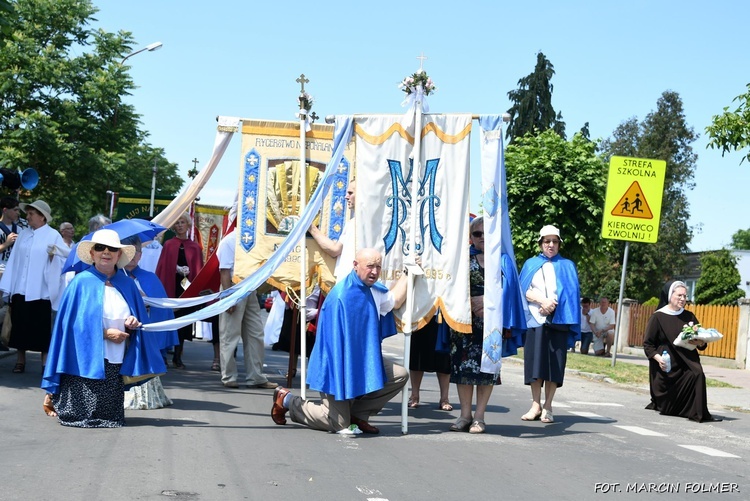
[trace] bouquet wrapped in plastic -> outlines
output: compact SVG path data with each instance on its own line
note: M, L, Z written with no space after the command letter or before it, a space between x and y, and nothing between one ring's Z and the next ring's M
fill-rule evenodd
M689 350L695 350L697 346L688 342L695 339L708 343L717 341L723 338L723 334L712 328L708 329L703 328L699 323L690 322L684 326L681 332L675 339L673 344Z

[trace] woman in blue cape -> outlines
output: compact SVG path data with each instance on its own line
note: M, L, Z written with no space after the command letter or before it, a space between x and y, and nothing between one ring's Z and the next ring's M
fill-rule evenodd
M61 425L86 428L103 427L110 428L124 426L123 375L137 378L165 372L166 368L157 346L137 330L147 315L140 293L134 282L118 269L130 262L135 252L134 246L122 245L116 232L112 230L98 230L89 241L81 242L76 251L83 262L94 265L76 275L65 290L56 319L42 386L53 397L45 409L51 416L56 414Z
M573 262L559 255L559 251L562 241L559 230L555 226L547 225L541 229L538 241L541 253L525 262L519 279L528 303L526 319L528 327L524 348L524 368L525 384L531 385L532 403L531 409L520 418L525 421L540 420L545 423L553 423L552 402L557 388L563 385L569 335L580 336L580 290L576 266ZM541 404L541 387L545 386L545 403Z
M161 282L155 273L142 269L139 265L142 254L142 244L139 236L132 236L122 240L122 244L135 246L135 254L133 258L124 268L125 273L133 279L143 297L166 298L167 294ZM125 392L125 409L143 410L163 408L173 403L166 394L159 376L156 376L145 383L131 388ZM179 344L179 338L176 330L148 333L149 339L154 341L164 357L167 349ZM175 319L172 309L150 306L148 310L148 319L144 319L144 323L153 323Z

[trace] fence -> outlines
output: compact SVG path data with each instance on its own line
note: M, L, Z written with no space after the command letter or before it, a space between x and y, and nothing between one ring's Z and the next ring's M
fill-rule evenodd
M736 359L737 340L739 321L739 306L691 305L689 308L695 315L704 328L714 328L725 336L719 341L710 344L701 354L707 356L731 359ZM647 322L657 307L638 304L633 304L630 308L630 319L628 337L628 345L633 346L642 346Z

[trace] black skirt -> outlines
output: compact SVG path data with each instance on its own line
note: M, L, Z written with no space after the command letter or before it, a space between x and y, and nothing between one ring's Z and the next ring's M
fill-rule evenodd
M39 352L47 352L51 341L52 323L52 316L51 301L42 299L27 302L24 295L17 294L12 296L10 309L11 315L11 332L8 346L20 350Z
M545 326L528 329L524 349L524 366L525 384L530 385L534 380L551 381L562 387L564 378L567 355L567 343L569 330L555 330L545 325Z
M441 352L436 351L436 347L439 324L434 316L433 319L426 325L413 333L410 338L410 354L409 369L415 371L434 372L442 374L451 374L451 360L449 351Z

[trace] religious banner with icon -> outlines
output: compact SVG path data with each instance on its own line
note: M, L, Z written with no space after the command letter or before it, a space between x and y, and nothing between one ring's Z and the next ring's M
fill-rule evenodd
M221 239L223 236L226 225L228 210L219 206L195 204L194 227L196 231L195 240L199 242L203 250L203 262L207 262L208 258L215 252Z
M276 250L299 218L302 189L300 158L300 122L245 120L242 125L242 151L240 171L240 196L237 225L238 236L235 257L235 282L246 278L261 266ZM338 240L347 216L345 196L349 178L353 176L350 160L355 152L350 144L334 175L335 180L319 214L313 222L333 240ZM305 191L307 201L316 188L333 151L333 125L312 125L306 136L307 164L305 168L306 182ZM307 236L307 256L308 286L318 284L326 293L334 284L333 274L335 259L322 251L314 240ZM299 289L301 249L298 245L268 280L269 284L282 290L288 287Z
M355 116L354 140L356 145L357 180L356 187L356 248L372 247L384 254L381 278L389 287L400 277L407 256L420 258L425 275L415 281L413 329L421 328L440 310L441 318L458 332L471 332L471 313L469 304L469 183L471 114L425 115L421 131L420 171L414 173L414 124L402 125L403 115ZM414 209L416 212L416 244L414 250L408 247ZM415 194L412 189L412 176L418 176L418 188ZM394 312L400 322L402 310Z

